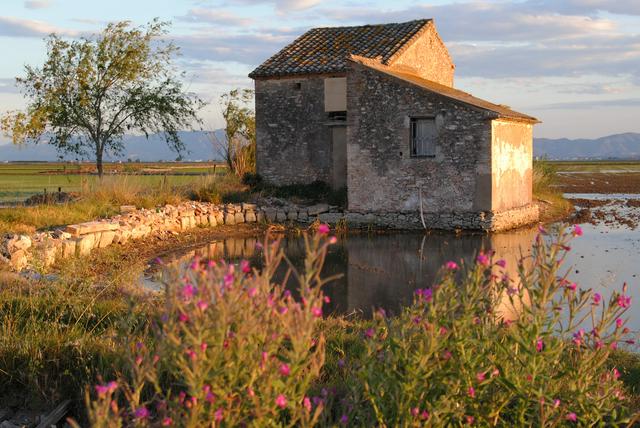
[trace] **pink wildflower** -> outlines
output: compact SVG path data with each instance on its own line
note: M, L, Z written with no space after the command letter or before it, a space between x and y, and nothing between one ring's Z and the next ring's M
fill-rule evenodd
M311 311L314 317L317 318L321 318L322 316L322 309L317 307L313 307Z
M311 402L309 398L305 396L303 400L303 406L307 412L311 412L312 408Z
M185 314L181 312L178 316L178 320L182 323L184 323L188 321L189 319L189 317Z
M182 289L182 292L183 298L187 300L193 297L196 292L196 288L191 284L187 282Z
M613 375L615 380L619 379L621 375L618 369L617 368L613 368Z
M96 392L100 398L104 398L108 391L108 387L105 385L95 385L95 388Z
M544 343L542 338L538 338L536 341L536 351L538 352L542 352L544 348Z
M246 274L251 272L251 269L249 261L245 260L242 260L241 263L240 262L242 272Z
M595 293L592 297L594 306L595 305L598 305L600 302L602 298L600 294L599 293Z
M490 263L489 258L485 253L481 252L480 252L477 257L476 260L477 263L484 266L489 266Z
M228 288L232 286L234 281L234 277L233 273L229 273L224 276L224 286Z
M282 376L289 376L290 372L290 368L288 364L284 363L283 362L280 366L279 371Z
M565 417L566 420L572 422L577 422L577 417L576 413L573 412L569 412Z
M456 262L452 261L448 261L445 265L446 269L451 270L456 270L458 269L458 265Z
M208 308L208 304L206 301L202 300L199 300L196 305L200 311L201 310L203 312Z
M481 382L485 380L486 376L485 372L478 372L476 375L476 380L477 378L478 382Z
M469 397L474 398L475 398L475 391L474 387L469 387L467 391L467 392L469 396Z
M375 333L373 328L369 328L364 332L365 337L369 339L374 337Z
M428 419L430 415L428 411L427 410L423 410L420 415L420 417L422 420L426 420Z
M565 287L571 291L575 291L577 287L577 284L575 283L568 283Z
M501 259L496 262L496 265L502 268L505 268L506 266L506 261L503 259Z
M330 229L328 225L326 224L321 224L318 228L318 230L317 230L319 234L324 235L328 234L330 231Z
M278 312L282 315L286 314L288 311L288 307L284 306L280 307L279 306Z
M134 417L137 419L147 419L145 418L149 417L150 413L146 407L142 406L137 409L136 410L134 413Z
M579 225L575 225L573 228L573 235L576 236L581 236L583 235L583 231L581 227Z
M331 244L336 244L338 240L336 236L331 236L328 241L330 245Z
M624 308L628 308L630 305L631 301L631 297L623 294L620 294L617 299L617 303L619 307Z
M206 342L202 342L200 346L200 348L201 352L205 352L207 350L208 346Z
M343 425L347 425L348 421L348 416L343 414L340 419L340 423Z
M170 426L174 423L173 422L172 418L168 417L164 417L162 421L162 426Z
M624 321L620 318L616 319L616 326L617 328L621 328L623 325Z
M280 394L276 397L275 404L282 409L284 409L287 405L287 401L286 397L282 394Z
M223 410L222 408L218 408L215 412L214 414L214 418L216 422L221 422L223 419L223 414L224 416Z
M472 416L467 415L465 418L466 419L466 423L470 425L471 425L475 422L475 418Z
M561 402L559 399L555 399L553 403L554 408L558 408L560 406Z

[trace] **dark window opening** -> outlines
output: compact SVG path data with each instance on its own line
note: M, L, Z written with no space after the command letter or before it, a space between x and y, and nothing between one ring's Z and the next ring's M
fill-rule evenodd
M335 111L333 112L329 112L328 115L328 119L332 121L346 121L347 117L347 112L345 111Z
M435 123L435 119L431 118L411 118L410 123L410 146L411 144L410 151L412 157L435 157L436 153L436 147L437 133Z
M295 85L295 89L297 90L301 90L301 82L296 82Z

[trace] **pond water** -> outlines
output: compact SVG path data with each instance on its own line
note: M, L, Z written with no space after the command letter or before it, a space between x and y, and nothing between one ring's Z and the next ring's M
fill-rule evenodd
M326 275L341 274L341 278L327 285L324 292L332 299L327 311L344 314L356 311L366 316L375 308L383 308L390 313L397 313L402 306L411 302L414 290L431 286L435 281L439 268L448 260L472 262L479 250L493 249L497 257L505 259L511 275L515 277L515 262L524 254L528 254L538 228L532 228L496 234L398 233L366 234L353 233L341 239L329 252L325 268ZM629 285L629 292L636 303L640 305L640 230L604 222L582 224L584 235L573 240L566 266L571 266L570 278L584 288L592 288L605 296L620 288L625 280ZM261 257L255 245L264 238L260 236L251 238L234 238L213 242L203 247L176 254L163 260L164 264L176 265L185 264L195 255L216 260L223 259L237 261L244 258L259 266ZM304 245L300 237L284 237L283 246L288 256L296 264L301 263L304 253ZM629 328L640 331L640 309L626 314L630 317ZM159 288L158 268L152 266L148 272L157 272L147 277L146 285Z

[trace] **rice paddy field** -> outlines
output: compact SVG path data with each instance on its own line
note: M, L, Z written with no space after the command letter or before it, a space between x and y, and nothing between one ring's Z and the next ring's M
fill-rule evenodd
M17 162L13 163L0 163L0 203L13 203L20 202L35 194L48 193L60 191L65 192L79 192L93 187L99 178L95 173L95 165L91 163L30 163ZM130 182L141 187L152 187L162 184L166 186L179 186L191 183L204 175L219 174L226 172L224 164L206 163L110 163L105 165L105 174L111 176L127 176Z

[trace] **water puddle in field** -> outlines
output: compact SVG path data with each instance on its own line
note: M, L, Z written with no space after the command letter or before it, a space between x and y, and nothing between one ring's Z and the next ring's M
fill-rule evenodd
M398 312L402 306L410 303L415 290L433 285L440 267L449 260L472 262L479 250L493 249L498 257L506 260L508 273L515 277L516 260L528 253L538 228L532 228L497 234L401 233L384 233L378 234L350 233L330 249L325 266L325 275L342 274L341 278L327 285L324 292L332 299L326 311L341 314L357 311L367 316L376 308L383 308L392 314ZM564 266L572 268L569 278L583 288L592 288L605 297L615 290L619 290L625 281L629 284L629 293L636 304L640 306L640 230L622 222L593 219L582 224L584 235L573 240ZM236 262L247 258L253 265L260 266L261 256L255 245L265 237L252 238L233 238L212 242L204 247L175 254L163 260L164 265L187 265L194 255L215 260L225 259ZM304 257L304 244L301 237L284 236L282 246L295 265L301 265ZM148 288L161 289L160 266L151 264L145 283ZM608 198L617 201L606 207L639 215L640 208L625 205L626 198L610 194ZM629 326L634 330L640 330L640 310L631 309Z

